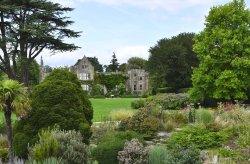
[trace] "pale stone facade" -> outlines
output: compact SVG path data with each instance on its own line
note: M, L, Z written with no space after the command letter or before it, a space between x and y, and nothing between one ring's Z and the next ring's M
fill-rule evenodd
M76 73L77 76L79 80L84 81L93 81L94 79L94 72L95 74L94 68L91 63L87 58L85 55L82 59L78 60L76 64L70 68L71 71ZM82 86L83 90L88 91L92 90L91 89L89 85L87 84L82 84Z
M133 93L139 94L141 95L148 90L148 74L145 70L141 69L132 69L127 72L128 79L127 82L127 89L131 91Z

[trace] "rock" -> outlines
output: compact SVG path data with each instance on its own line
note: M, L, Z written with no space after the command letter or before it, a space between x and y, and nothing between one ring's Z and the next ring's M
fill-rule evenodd
M166 138L170 136L170 133L166 132L161 132L157 133L157 136L161 138Z

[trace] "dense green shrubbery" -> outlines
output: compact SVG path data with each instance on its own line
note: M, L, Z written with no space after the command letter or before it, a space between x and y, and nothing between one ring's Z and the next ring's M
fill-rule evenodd
M200 149L205 149L219 147L225 142L228 136L226 133L220 132L213 132L206 128L201 126L189 126L187 127L182 129L181 131L175 132L167 139L167 144L168 148L172 149L176 144L179 145L184 148L190 146L188 145L193 145Z
M134 109L139 109L143 107L144 107L145 103L145 100L143 99L138 99L140 100L135 100L131 102L131 107Z
M159 119L151 115L150 110L144 109L142 110L138 112L130 118L126 119L128 120L123 120L120 124L119 128L121 129L119 130L132 130L141 134L142 134L145 139L151 139L155 137L157 132L162 129L163 129L163 126Z
M30 162L35 160L43 163L46 159L51 158L59 158L65 163L76 164L87 163L90 154L88 146L83 143L83 138L81 134L80 133L73 130L71 131L63 131L56 129L52 130L42 130L40 134L39 135L39 140L29 151L29 158Z
M7 162L8 158L8 145L7 136L5 135L0 134L0 159L2 159L2 162ZM1 164L1 160L0 162Z
M161 105L164 110L179 110L187 106L190 102L187 94L181 93L179 94L169 93L167 94L159 94L153 97L153 101L157 104Z
M41 128L48 128L49 126L58 125L60 129L69 130L74 129L81 132L84 136L84 142L87 143L91 135L90 127L92 123L93 114L93 110L90 101L86 98L79 82L76 75L64 69L57 69L48 75L45 80L34 88L32 94L32 109L28 115L19 121L16 126L16 133L22 133L28 137L30 145L34 144L35 138ZM27 149L26 144L22 143L23 148L19 147L17 148L24 151ZM25 154L14 148L18 156ZM20 140L20 137L15 137L16 140Z
M127 131L123 132L114 132L108 133L101 138L97 147L93 150L92 155L96 161L97 160L99 163L106 164L117 164L118 162L117 158L118 154L118 152L123 150L124 145L127 140L132 140L130 139L137 138L140 142L144 143L144 141L140 135L135 132L130 131Z
M168 159L168 152L166 147L162 145L160 146L154 146L151 150L150 148L149 155L149 164L166 164Z

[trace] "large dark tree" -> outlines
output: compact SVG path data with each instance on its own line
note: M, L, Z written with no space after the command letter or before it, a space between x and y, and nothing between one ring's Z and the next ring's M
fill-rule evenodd
M118 70L119 66L118 60L117 60L115 52L114 54L113 52L112 59L110 62L110 64L107 69L108 69L112 72L116 72Z
M191 81L192 67L198 65L198 60L195 54L192 49L194 44L193 40L194 34L192 33L183 33L171 38L165 38L160 40L155 46L149 49L150 55L149 59L147 63L147 69L150 74L152 87L155 89L163 87L171 87L172 91L176 91L181 88L186 88L191 86Z
M99 63L98 58L94 57L87 57L87 58L91 63L94 67L95 71L99 72L103 72L103 66Z
M20 82L24 83L27 87L28 83L28 70L31 63L45 48L54 52L59 51L68 51L77 49L78 47L73 44L69 44L64 42L64 38L71 38L78 37L80 33L69 29L68 26L74 23L67 18L69 17L65 17L65 12L72 11L72 8L64 7L57 3L55 3L45 0L0 0L0 50L1 48L0 57L0 69L7 74L9 78L13 79L17 79L17 60L20 60L21 64L20 63L21 77Z

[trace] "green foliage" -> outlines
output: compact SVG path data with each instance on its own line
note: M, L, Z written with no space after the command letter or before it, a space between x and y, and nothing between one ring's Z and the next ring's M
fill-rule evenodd
M148 164L148 150L137 140L139 139L133 139L129 142L126 142L123 150L118 152L118 157L119 164L125 164L129 163L134 164Z
M31 160L26 163L31 164L67 164L65 162L60 159L53 157L49 157L51 158L48 158L41 162L42 161L35 160Z
M224 157L229 157L233 159L237 159L242 158L240 153L233 150L224 148L220 148L219 151L219 155L223 156Z
M63 130L56 129L51 131L52 136L58 141L58 150L57 157L62 159L65 163L74 164L78 164L87 163L89 156L90 152L88 147L87 145L83 143L83 138L81 134L82 133L77 132L74 130L65 131Z
M8 148L0 148L0 159L2 159L2 162L7 162L8 160Z
M172 148L169 152L168 158L166 162L166 164L201 164L203 163L200 155L200 151L196 145L188 145L187 147L183 147L179 145L174 145L173 150Z
M206 127L196 126L190 126L184 128L180 131L178 132L174 132L167 140L167 145L170 149L174 149L173 148L176 144L182 146L180 147L186 148L190 145L194 145L198 148L201 149L205 149L219 147L226 141L227 137L228 137L226 133L220 132L213 132L208 129L204 128Z
M145 59L138 57L131 57L130 59L129 57L127 64L128 62L127 67L128 70L133 69L145 69L146 65L146 61L147 62Z
M76 75L64 69L57 69L52 72L47 76L45 80L34 88L32 94L32 109L29 113L27 117L22 118L17 124L17 133L22 133L30 138L30 144L34 144L35 137L41 129L50 127L56 124L62 129L66 130L70 130L74 129L81 132L84 136L84 142L87 143L91 135L90 125L92 124L93 110L90 102L84 94L80 83L77 79ZM24 151L27 148L23 148Z
M50 131L48 131L42 130L40 134L39 132L39 139L38 143L37 143L31 148L30 148L29 152L29 156L30 160L39 160L37 161L42 162L46 159L50 157L56 157L58 153L59 144L57 139L52 135Z
M7 62L2 62L2 68L4 71L10 78L15 79L17 76L18 68L21 70L20 81L25 83L25 85L28 85L28 75L31 63L45 48L52 51L68 51L77 49L78 47L73 44L69 44L64 42L64 38L75 38L80 36L78 32L72 30L67 27L73 23L73 22L69 20L65 13L73 10L72 8L64 7L57 3L45 0L40 0L10 1L6 0L1 2L0 12L2 13L2 21L1 31L5 31L2 37L2 45L0 48L4 54L1 53L2 61L9 61ZM17 60L20 60L21 63L19 68L17 66ZM14 26L9 26L9 22ZM21 20L16 18L22 18L22 22ZM10 67L10 60L12 64ZM5 49L7 45L8 49Z
M112 59L110 62L110 66L109 64L107 68L106 67L106 72L116 72L118 70L119 66L118 60L117 60L115 52L113 52Z
M93 150L92 155L99 163L106 164L117 164L118 162L117 158L118 154L118 152L123 150L124 145L126 141L135 138L139 139L140 143L141 142L145 141L140 137L140 135L135 132L130 131L127 131L123 132L116 132L108 133L105 135L103 137L100 141L97 147Z
M121 96L125 94L126 92L126 88L125 84L121 83L117 86L117 95Z
M167 94L159 94L153 97L153 101L157 104L159 104L163 109L164 110L179 110L185 107L190 103L189 98L187 94L180 93L180 94L169 93Z
M102 74L97 74L95 78L97 84L98 83L106 86L108 91L110 92L111 91L118 85L122 83L122 84L126 84L125 83L127 79L127 77L122 74L106 74L108 75Z
M193 50L193 44L194 44L193 40L194 34L192 33L182 33L178 35L171 38L170 39L166 38L159 40L157 44L149 50L150 54L147 64L147 69L150 75L151 81L151 85L155 91L158 88L169 87L176 91L181 88L186 88L191 86L191 79L192 67L197 66L198 62L197 58Z
M195 122L199 124L202 124L207 125L211 123L212 123L213 119L213 112L205 109L198 109L196 112Z
M119 126L120 129L123 130L132 130L141 134L146 139L151 139L155 137L157 132L162 129L163 129L163 126L159 119L153 116L151 116L151 114L149 111L145 110L141 110L131 117L126 120L122 120L122 121Z
M14 137L14 141L13 144L14 148L14 152L17 156L26 157L27 159L28 149L27 151L28 144L30 141L30 137L26 136L25 134L20 132L21 133L16 133Z
M150 149L149 154L149 164L166 164L168 160L168 152L166 147L164 146L154 146L154 147Z
M91 62L92 66L94 66L95 73L96 72L103 72L103 68L101 64L99 63L98 58L94 57L87 57L87 59Z
M200 61L199 67L195 68L193 72L192 79L193 87L190 91L191 98L196 101L202 102L206 99L211 98L229 100L235 99L245 100L248 98L248 94L250 87L249 69L250 67L249 49L250 45L249 39L250 33L249 27L250 13L243 0L235 0L224 5L211 8L209 14L206 18L206 27L200 34L196 35L195 39L194 49Z
M97 85L93 85L91 89L91 96L95 96L98 95L99 96L104 95L104 93L101 85L99 84L95 84Z
M131 107L134 109L139 109L143 107L144 107L145 103L145 100L143 99L137 99L139 100L135 100L131 102Z

